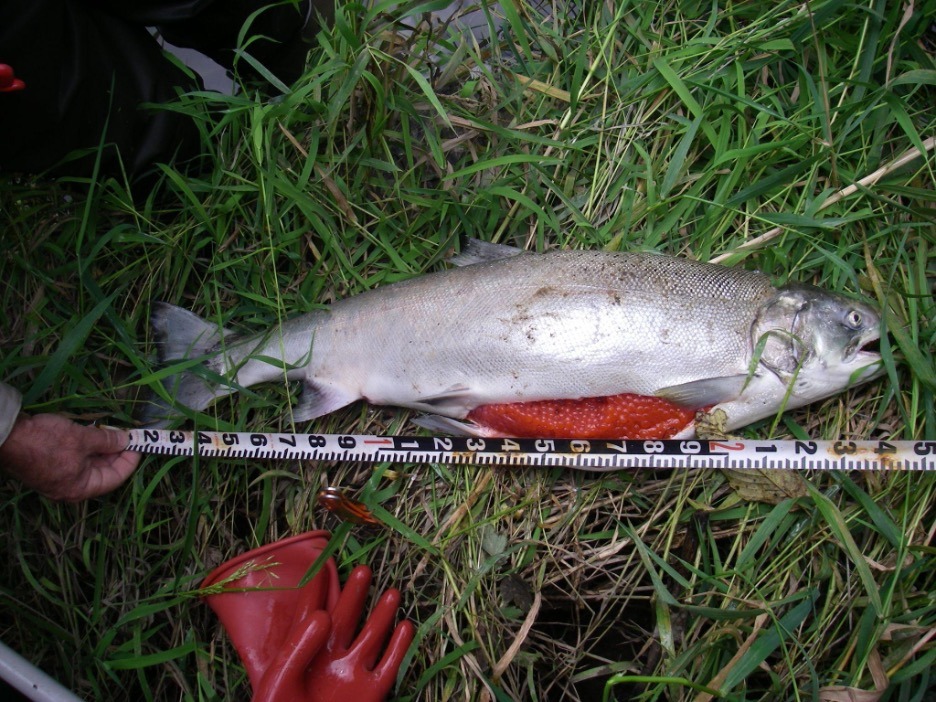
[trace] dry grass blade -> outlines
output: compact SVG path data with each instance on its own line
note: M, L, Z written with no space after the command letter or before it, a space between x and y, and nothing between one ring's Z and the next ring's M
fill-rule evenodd
M854 194L862 189L871 187L888 175L921 158L925 157L928 152L936 148L936 137L930 137L923 143L923 151L917 147L911 148L890 162L852 184L836 192L823 201L817 211L821 211ZM744 250L755 249L780 236L786 229L782 227L774 227L763 234L742 243L734 251L718 255L710 261L714 263L720 263L730 259L735 252Z

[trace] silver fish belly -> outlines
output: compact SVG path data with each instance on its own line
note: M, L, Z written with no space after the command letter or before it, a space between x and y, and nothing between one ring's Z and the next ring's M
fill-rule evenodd
M449 418L446 426L454 431L483 432L484 428L460 421L479 406L599 397L627 394L662 397L682 407L722 407L728 414L729 429L832 394L874 375L879 357L861 348L878 336L879 318L871 307L807 286L777 290L763 274L649 253L557 251L544 254L522 254L429 274L338 301L327 310L298 317L260 336L235 337L181 309L162 304L154 310L154 324L164 360L206 353L209 376L231 378L232 385L246 387L284 377L302 380L306 388L292 415L297 422L318 417L362 398L373 404L407 407ZM173 392L180 403L197 410L234 389L186 372ZM679 435L692 434L688 424Z

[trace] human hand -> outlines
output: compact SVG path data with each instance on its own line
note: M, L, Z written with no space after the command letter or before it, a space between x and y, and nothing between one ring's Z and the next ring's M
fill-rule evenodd
M0 467L28 487L51 499L74 502L104 494L115 489L129 477L139 463L140 455L124 449L130 439L128 433L123 430L82 425L56 414L41 414L33 416L22 414L17 420L10 434L0 447Z

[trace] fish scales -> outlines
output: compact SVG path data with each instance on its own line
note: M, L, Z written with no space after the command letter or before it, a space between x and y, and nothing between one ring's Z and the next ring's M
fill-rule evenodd
M571 252L560 255L518 257L423 277L349 298L333 305L328 322L317 329L312 352L318 360L308 374L313 378L340 378L354 394L376 404L393 404L435 411L445 408L449 416L464 417L473 405L513 401L576 398L629 392L648 396L660 389L659 370L667 368L667 385L688 382L701 376L745 373L749 330L757 309L775 291L766 277L750 272L731 281L721 269L680 259L623 254L611 258L599 252ZM308 332L300 325L286 337L296 346L295 362L310 349ZM661 348L675 348L684 360L675 370ZM276 353L275 344L263 354Z

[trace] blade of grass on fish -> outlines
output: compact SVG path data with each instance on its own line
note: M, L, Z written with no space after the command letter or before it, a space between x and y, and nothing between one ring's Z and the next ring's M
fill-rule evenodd
M299 89L274 105L253 93L233 96L188 93L170 108L190 118L204 136L205 170L198 175L175 168L190 195L161 173L152 191L133 201L104 178L66 184L1 177L0 202L7 226L0 243L6 285L0 286L2 363L25 389L81 314L115 291L121 292L59 376L55 408L79 414L123 407L123 388L146 373L146 299L238 313L243 300L251 327L387 280L401 269L388 247L414 272L434 266L460 233L486 239L504 223L504 237L536 246L628 249L649 246L677 254L719 253L768 229L764 214L791 213L818 218L817 200L831 191L829 216L848 219L834 237L777 229L772 245L746 254L750 267L835 288L855 289L843 265L865 271L859 248L867 242L895 323L930 363L932 254L916 245L932 231L930 169L881 91L896 95L922 138L934 132L931 84L913 71L931 71L919 3L910 23L898 31L903 5L878 3L865 15L838 0L818 5L739 3L700 15L693 3L579 3L582 15L544 30L518 11L532 51L547 42L553 47L519 70L495 39L462 62L472 72L459 95L435 94L466 139L446 154L440 120L377 31L401 26L390 0L378 11L339 14L341 29L324 28ZM791 510L759 549L744 550L771 511L732 507L721 482L674 486L646 473L601 492L559 470L499 473L441 560L385 530L358 531L354 547L375 565L375 592L401 582L431 583L408 601L407 615L421 628L398 692L434 700L483 695L500 645L517 631L489 587L496 568L459 600L481 554L481 526L496 516L498 531L527 548L514 564L540 580L551 612L574 611L579 619L524 643L526 650L493 686L514 699L587 696L566 671L592 669L610 628L635 641L645 634L646 617L634 616L634 595L649 583L636 550L614 527L628 518L655 554L680 541L687 523L669 517L672 500L694 499L712 510L713 527L679 593L655 560L654 569L681 600L731 615L740 602L769 602L777 613L790 585L837 588L818 571L845 561L833 535ZM316 526L318 513L308 496L322 476L313 471L304 482L271 480L272 504L251 484L259 469L243 459L205 461L194 475L187 460L150 456L123 491L76 508L55 506L7 483L0 523L9 534L10 576L2 582L12 623L4 638L90 699L200 695L206 699L246 697L249 683L210 617L194 602L156 612L161 629L140 618L117 625L117 619L156 592L171 592L178 575L254 541ZM818 615L764 661L772 673L754 669L746 695L811 697L811 679L868 689L860 662L877 650L886 656L892 697L917 700L932 682L933 652L900 635L878 641L893 624L917 621L923 633L936 622L936 609L918 595L934 590L932 559L920 544L929 523L932 483L928 475L888 473L851 477L896 526L912 558L903 558L865 507L846 492L835 499L865 557L893 571L871 569L889 610L879 621L858 581L826 598ZM780 429L801 438L861 435L933 438L933 392L917 379L917 368L883 338L889 377L821 408L785 414ZM650 674L666 678L666 666L678 665L678 675L703 684L726 662L725 626L750 630L751 618L709 620L700 610L674 635L675 659L664 655ZM390 512L418 534L429 534L464 502L473 472L428 467ZM538 172L521 163L502 168L494 185L519 191L552 217L548 222L512 199L483 195L472 175L438 185L439 150L454 169L507 154L547 155L563 162ZM658 56L667 62L705 112L717 138L712 148L689 148L685 168L665 200L657 190L692 114L651 63ZM182 645L189 630L203 642L196 654L143 669L108 670L100 663L127 641L121 655L149 654ZM278 386L225 423L243 429L268 429L283 421L285 394ZM503 67L571 92L573 108L520 93ZM428 26L415 11L402 21L414 27L410 66L430 77ZM335 433L364 430L386 417L356 407L324 422ZM108 552L100 617L89 623L98 544ZM359 465L328 465L330 480L360 484ZM197 538L183 549L189 506L199 510ZM813 97L823 100L820 67L832 102L831 119L813 108ZM765 179L818 155L816 164L784 175L757 194ZM441 669L429 667L460 646L475 648ZM656 683L651 694L692 696L690 691ZM315 166L331 178L340 197L319 182ZM813 34L822 34L823 64L817 64ZM99 248L101 233L131 227ZM834 183L827 161L834 154L842 183ZM350 75L362 55L369 77ZM258 534L257 514L276 514ZM576 509L586 494L595 498L594 509ZM873 22L885 39L869 39ZM635 655L625 642L619 659ZM127 336L111 331L120 319Z

